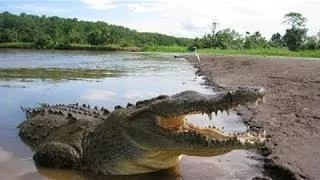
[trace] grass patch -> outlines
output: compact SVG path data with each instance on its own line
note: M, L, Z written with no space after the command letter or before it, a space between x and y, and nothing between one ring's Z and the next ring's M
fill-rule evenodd
M140 51L140 49L136 47L123 47L119 45L98 45L100 46L85 44L71 44L70 46L66 48L62 48L62 49L73 50L90 50L107 51L125 51L136 52ZM56 49L58 49L57 47Z
M55 44L57 45L51 44L46 45L43 47L35 47L37 46L33 43L13 42L9 43L0 43L0 48L8 48L27 49L49 49L68 50L88 50L107 51L126 51L135 52L140 51L140 48L132 46L133 47L125 47L118 45L100 45L80 44Z
M146 46L142 48L141 51L146 52L169 52L167 53L171 52L180 53L191 52L186 48L188 47L178 46Z
M234 55L252 55L273 56L279 56L300 57L309 57L320 58L320 50L311 50L291 51L287 49L275 48L267 48L265 49L258 49L238 50L228 49L224 50L220 49L198 49L197 51L198 53L209 54L215 54ZM141 50L147 52L165 52L172 53L170 52L181 53L194 53L191 51L189 51L187 47L177 46L146 46L141 49Z
M80 78L93 79L99 79L109 77L116 77L124 75L124 71L117 70L97 69L72 69L66 68L68 69L54 68L1 68L0 71L0 79L30 79L34 78L45 79L59 80L66 79L76 79Z
M8 43L0 43L0 48L12 48L25 49L29 49L33 48L34 44L32 43L16 42L12 42Z
M306 50L296 51L292 51L285 49L275 48L271 48L269 49L258 49L240 50L236 50L228 49L230 50L212 49L199 49L198 51L199 53L214 54L237 55L253 55L272 56L282 56L301 57L309 57L320 58L320 50Z
M65 45L54 47L47 47L42 49L49 49L72 50L80 50L113 51L139 52L155 52L178 53L194 53L191 51L189 51L187 47L179 46L176 45L172 46L145 46L141 48L137 47L124 47L120 45L99 45L99 46L87 44L71 44L69 45ZM227 49L224 50L220 49L198 49L197 53L212 54L236 55L251 55L274 56L279 56L302 57L309 57L320 58L320 50L309 50L291 51L287 49L283 48L268 48L264 49L245 49L241 50ZM14 43L0 43L0 48L13 48L26 49L30 49L34 48L34 44L32 43L12 42Z

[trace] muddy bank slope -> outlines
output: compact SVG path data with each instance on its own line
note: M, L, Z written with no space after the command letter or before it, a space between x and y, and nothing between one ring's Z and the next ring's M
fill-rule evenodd
M229 87L246 86L262 86L267 90L266 101L265 103L257 107L241 110L248 124L257 128L261 126L265 129L271 140L266 143L267 150L264 151L266 158L266 167L273 175L283 173L284 177L289 178L290 174L285 169L292 171L295 179L320 179L320 59L314 59L291 58L277 57L243 56L232 56L202 55L200 64L196 65L198 69L198 74L205 76L207 84L221 90ZM183 56L192 62L195 62L195 56Z

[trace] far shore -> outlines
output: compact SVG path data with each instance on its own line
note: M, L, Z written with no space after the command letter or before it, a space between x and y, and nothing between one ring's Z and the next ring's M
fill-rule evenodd
M162 53L180 53L184 54L189 53L194 53L194 51L189 51L188 47L180 46L172 45L174 46L168 46L148 45L141 47L132 46L110 45L101 45L79 44L62 44L54 46L38 47L31 43L13 42L15 43L0 43L0 49L22 49L55 50L84 50L95 51L118 52L139 52ZM201 49L197 50L199 54L234 55L262 56L300 57L320 58L320 49L316 50L289 51L288 49L276 48L268 48L264 49L243 49L239 50L233 49Z

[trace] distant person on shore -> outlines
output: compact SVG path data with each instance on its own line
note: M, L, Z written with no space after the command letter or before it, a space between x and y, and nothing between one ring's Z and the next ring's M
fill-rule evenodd
M198 54L197 53L197 47L196 46L192 49L194 49L194 52L196 57L197 65L200 65L200 58Z
M196 67L200 68L200 58L198 54L197 53L197 47L195 46L193 47L196 58L196 64L195 62L194 67ZM198 79L197 78L197 74L196 72L194 80Z

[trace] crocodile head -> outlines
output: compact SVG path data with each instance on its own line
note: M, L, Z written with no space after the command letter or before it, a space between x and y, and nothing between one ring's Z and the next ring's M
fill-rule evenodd
M212 113L216 113L219 111L228 111L236 107L251 104L263 99L265 94L265 90L261 88L242 87L232 91L213 94L203 94L193 91L186 91L170 96L163 95L147 100L137 102L136 105L113 111L106 120L107 125L113 121L118 123L116 128L120 128L123 135L128 142L141 152L134 155L131 160L123 161L119 160L117 165L115 165L115 170L117 174L132 174L131 169L136 173L142 173L171 167L179 161L180 155L184 154L194 156L214 156L224 154L235 149L242 149L251 148L264 142L265 138L264 132L262 134L251 132L247 132L238 135L226 133L214 127L206 128L198 127L187 121L187 116L195 114L208 114L209 118L212 119ZM102 126L100 133L107 133Z

